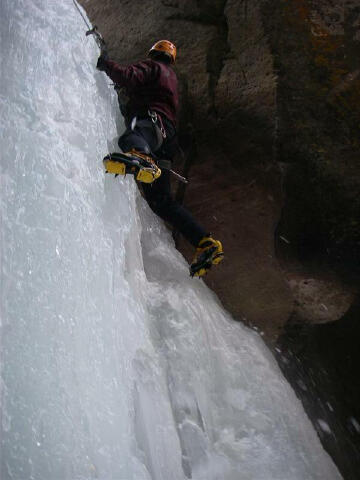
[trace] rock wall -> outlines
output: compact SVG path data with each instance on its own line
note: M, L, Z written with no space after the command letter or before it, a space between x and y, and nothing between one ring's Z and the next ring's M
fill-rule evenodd
M279 363L285 375L291 383L316 428L324 446L328 452L335 460L345 480L355 480L359 478L360 454L360 384L358 378L358 367L360 363L360 351L359 346L360 328L359 315L360 301L356 301L340 321L320 324L310 324L288 323L279 339L275 352Z
M347 314L359 315L360 237L360 194L359 132L360 120L360 0L252 0L155 0L148 2L121 0L82 0L82 4L107 41L112 58L125 64L142 58L157 39L168 38L178 46L176 70L180 81L181 105L179 135L184 154L175 167L191 179L188 188L174 184L174 192L214 236L224 243L225 261L206 277L206 281L234 317L262 331L267 341L288 354L290 366L295 342L305 351L318 352L310 357L336 382L338 373L323 349L316 350L318 331L328 332L332 325L310 326L338 321L336 331L344 333L344 342L338 344L339 356L344 354L353 334L358 340L360 329L350 329ZM356 456L346 457L346 448L339 448L335 459L347 478L357 478L353 474ZM360 403L359 389L349 389L351 398L346 403L350 418L351 407ZM190 261L194 251L177 235L177 246ZM356 365L351 365L345 381L358 383ZM311 375L303 375L301 380L311 392ZM344 404L341 392L336 389L337 403ZM292 372L289 377L296 387L298 379ZM331 381L323 389L332 393ZM346 432L339 432L340 438L346 438Z
M291 246L287 249L304 261L321 258L339 269L347 265L360 271L360 204L359 133L360 111L360 20L359 1L293 0L266 4L265 9L268 20L266 27L274 56L274 63L279 75L278 96L279 125L277 143L278 161L286 163L288 169L286 183L287 200L282 213L279 232L291 240Z

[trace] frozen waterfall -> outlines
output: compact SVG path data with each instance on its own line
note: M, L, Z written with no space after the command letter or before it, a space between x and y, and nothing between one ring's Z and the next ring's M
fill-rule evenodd
M1 52L0 91L1 113L1 423L0 480L151 480L286 480L335 479L342 478L321 444L301 405L258 335L232 320L202 281L190 279L185 261L174 248L170 234L144 203L132 178L119 179L104 175L101 158L115 146L117 107L108 79L94 68L98 51L92 39L84 36L85 26L71 0L0 0Z

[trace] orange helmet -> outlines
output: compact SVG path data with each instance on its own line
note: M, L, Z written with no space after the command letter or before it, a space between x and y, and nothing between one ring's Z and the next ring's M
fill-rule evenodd
M153 45L149 51L149 54L154 51L163 53L169 57L170 57L171 61L171 63L175 63L176 55L176 49L175 45L171 42L167 40L161 40L159 41L158 41Z

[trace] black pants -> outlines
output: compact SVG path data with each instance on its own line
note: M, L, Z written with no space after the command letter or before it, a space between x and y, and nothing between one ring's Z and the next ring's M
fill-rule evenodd
M151 184L142 184L143 193L150 207L160 218L169 223L184 235L184 236L192 245L196 247L202 238L208 234L205 229L198 224L191 214L172 197L170 183L170 175L169 171L163 169L160 177ZM118 143L121 149L125 152L129 151L133 148L140 152L148 154L154 154L156 157L171 160L176 152L176 134L175 129L171 123L165 119L163 121L167 136L160 147L159 144L159 138L150 119L147 118L143 119L139 119L134 129L128 128L119 139Z

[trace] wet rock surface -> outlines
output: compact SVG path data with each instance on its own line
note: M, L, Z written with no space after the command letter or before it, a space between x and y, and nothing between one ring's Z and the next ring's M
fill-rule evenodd
M224 246L226 260L205 279L235 318L261 331L269 344L283 353L279 363L303 401L327 449L333 456L345 478L354 479L359 468L359 433L353 425L360 423L360 397L358 375L359 358L354 345L359 341L360 205L359 127L360 123L360 0L333 1L329 0L281 0L277 2L238 0L197 1L193 0L159 0L144 2L81 0L92 22L97 24L109 45L112 58L125 64L144 57L150 45L160 38L169 38L177 45L179 54L176 69L180 82L181 100L179 135L184 155L177 160L176 168L191 179L188 188L174 184L174 193ZM322 418L316 406L324 406L330 397L337 408L326 418ZM190 261L194 251L178 236L178 248ZM333 434L326 433L326 423Z

